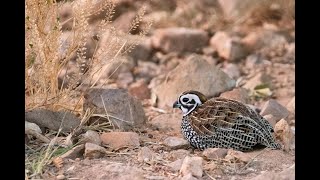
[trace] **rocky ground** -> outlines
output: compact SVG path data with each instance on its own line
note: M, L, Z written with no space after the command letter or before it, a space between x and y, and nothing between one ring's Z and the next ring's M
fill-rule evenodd
M89 84L82 84L80 88L84 94L83 109L96 109L84 126L76 114L37 109L26 112L26 158L44 149L54 139L56 144L63 148L64 152L50 160L40 178L47 179L183 179L187 180L198 179L251 179L255 180L266 179L295 179L295 39L294 18L288 22L271 14L279 14L280 10L276 3L266 7L265 13L270 15L270 20L257 23L254 14L244 23L220 29L209 23L213 20L205 16L206 11L218 6L220 11L231 12L238 7L236 3L241 1L216 1L212 4L208 0L193 4L178 0L159 3L151 2L147 4L146 18L154 18L153 27L141 43L120 60L109 63L95 88L84 90ZM200 91L209 97L219 96L237 100L256 107L275 129L275 137L283 146L283 150L258 149L245 153L229 149L213 148L202 151L191 148L180 132L181 111L172 109L172 104L183 91L192 89ZM114 21L115 26L124 31L137 8L142 5L142 1L122 1L121 14ZM185 20L192 6L200 12L190 20L190 25ZM70 4L66 3L62 8L61 13L68 17ZM88 45L89 52L97 47ZM68 23L64 28L64 33L68 33ZM61 132L56 138L56 133L62 126ZM30 169L26 169L26 175L30 175ZM95 19L100 17L92 17L92 27ZM101 87L99 83L108 81Z

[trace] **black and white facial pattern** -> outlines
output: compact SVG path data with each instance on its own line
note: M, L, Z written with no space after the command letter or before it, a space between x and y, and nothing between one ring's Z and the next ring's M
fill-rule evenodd
M202 104L201 100L200 99L197 95L193 94L184 94L186 95L181 95L178 100L181 105L180 108L183 112L183 116L185 116L189 114L198 106Z

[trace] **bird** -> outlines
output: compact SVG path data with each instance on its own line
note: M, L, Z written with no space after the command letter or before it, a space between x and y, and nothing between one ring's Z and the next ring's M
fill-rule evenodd
M182 110L183 114L181 125L181 130L184 137L190 144L194 148L202 150L209 148L221 148L232 149L244 152L253 150L256 147L261 145L272 149L281 149L281 145L277 142L272 135L274 131L270 123L257 112L248 105L232 99L219 97L215 97L208 99L205 95L198 91L190 90L182 93L178 98L178 100L173 103L173 108L178 108Z

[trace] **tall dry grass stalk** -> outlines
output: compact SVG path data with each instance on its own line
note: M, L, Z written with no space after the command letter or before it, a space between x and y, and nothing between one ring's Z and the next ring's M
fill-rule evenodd
M147 22L145 28L143 28L139 34L129 41L127 37L133 31L140 25L146 9L143 7L138 11L136 17L132 23L131 28L127 34L120 34L111 24L116 5L113 0L100 0L98 6L94 0L78 0L71 3L72 6L73 16L63 22L60 22L59 11L65 2L58 3L54 0L26 0L25 5L25 33L25 86L26 110L29 110L40 107L55 110L64 109L71 110L78 113L82 112L81 105L81 95L79 89L79 81L82 84L86 83L95 86L97 78L93 79L94 75L103 70L102 67L107 63L117 60L118 57L128 52L136 46L140 41L141 36L145 36L151 27L151 22ZM104 36L108 43L101 46L97 46L91 58L87 56L87 44L94 33L98 36ZM68 86L59 85L58 77L71 61L76 57L78 68L78 72L71 77L64 76L62 80L62 85L68 81ZM100 21L97 26L93 28L87 21L93 15L105 12L105 18ZM66 38L60 38L66 33L62 31L62 25L71 21L72 27ZM94 43L99 44L100 37L97 37Z

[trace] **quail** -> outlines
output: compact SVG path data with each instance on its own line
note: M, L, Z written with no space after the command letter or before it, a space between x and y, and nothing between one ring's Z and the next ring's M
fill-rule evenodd
M261 145L273 149L281 149L281 145L277 143L272 135L274 131L270 123L264 118L249 106L238 101L219 97L209 99L203 94L197 91L186 91L180 95L177 101L173 103L173 108L181 108L183 115L181 126L182 133L192 146L201 150L208 148L230 148L241 151L250 151L256 146Z

